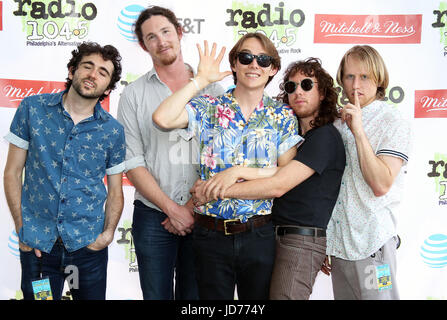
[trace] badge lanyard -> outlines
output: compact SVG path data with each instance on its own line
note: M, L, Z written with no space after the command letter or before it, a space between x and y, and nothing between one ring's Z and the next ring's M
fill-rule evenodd
M43 266L42 257L40 257L39 259L38 257L39 263L39 278L33 281L32 282L32 286L35 300L53 300L53 297L51 289L49 277L43 277Z

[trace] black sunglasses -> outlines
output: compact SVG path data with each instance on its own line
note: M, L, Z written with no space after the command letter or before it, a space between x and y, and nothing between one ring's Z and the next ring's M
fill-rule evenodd
M301 87L304 91L308 91L312 90L313 87L315 82L311 79L309 78L305 78L299 83L294 82L289 80L290 81L285 82L283 86L284 91L288 94L293 94L299 85L301 86Z
M249 65L256 57L257 64L261 67L265 68L270 66L273 62L273 58L270 56L263 54L259 55L255 55L247 52L239 52L237 55L238 58L240 63L244 65Z

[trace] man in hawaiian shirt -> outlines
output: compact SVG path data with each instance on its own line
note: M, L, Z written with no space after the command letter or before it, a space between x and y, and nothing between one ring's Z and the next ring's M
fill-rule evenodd
M6 139L10 143L4 178L4 187L7 201L19 236L20 256L22 271L21 286L25 299L33 299L33 280L49 277L53 299L61 299L65 278L70 275L70 287L73 299L105 299L108 253L107 246L112 242L115 230L123 209L122 174L124 170L125 144L124 129L110 114L103 110L99 102L113 90L121 75L121 57L115 47L108 45L103 47L95 43L82 43L72 53L72 57L68 64L68 75L65 92L36 95L24 99L18 108ZM107 191L103 180L107 174ZM26 172L22 184L23 168Z
M237 42L229 54L229 59L232 71L220 72L219 67L225 52L224 47L216 57L216 43L210 52L206 40L203 49L198 45L200 60L197 76L183 88L165 100L153 115L154 122L165 129L186 128L198 138L200 152L200 172L202 180L206 180L217 173L234 166L244 166L253 169L249 174L254 176L265 174L269 169L287 164L296 154L296 146L302 139L297 132L297 120L290 108L272 99L264 94L264 89L281 67L277 50L268 38L258 33L248 33ZM196 257L196 271L199 287L199 295L201 299L233 299L236 285L239 299L268 299L269 288L275 253L275 239L271 216L272 199L258 200L225 199L210 202L195 215L195 222L193 244ZM236 88L218 97L203 96L192 99L196 92L213 82L218 81L232 73ZM250 175L242 178L250 179Z

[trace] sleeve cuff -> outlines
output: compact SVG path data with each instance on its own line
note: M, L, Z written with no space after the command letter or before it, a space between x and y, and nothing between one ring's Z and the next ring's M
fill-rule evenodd
M188 114L188 125L187 129L186 129L190 137L195 135L195 130L194 125L196 122L195 117L196 119L196 114L195 112L189 104L187 104L186 107L185 107Z
M408 156L405 154L397 151L386 149L382 149L377 152L376 155L383 155L396 157L401 159L405 162L403 163L408 163Z
M29 142L25 140L24 140L11 132L9 132L5 137L4 135L4 139L22 149L27 150L29 149Z
M126 168L125 166L125 162L123 162L113 167L106 169L106 173L107 175L111 175L118 174L124 172Z
M295 136L291 137L290 136L287 140L280 144L278 151L279 157L295 145L297 148L304 142L304 138L298 135Z
M135 157L126 161L125 162L125 170L123 171L127 172L138 167L143 167L147 166L145 164L144 156L139 156Z

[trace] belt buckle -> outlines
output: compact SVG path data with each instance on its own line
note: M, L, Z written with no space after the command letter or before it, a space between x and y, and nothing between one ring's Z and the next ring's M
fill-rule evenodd
M233 233L227 231L227 223L241 221L238 219L228 219L223 221L224 225L224 234L227 235L232 235Z

